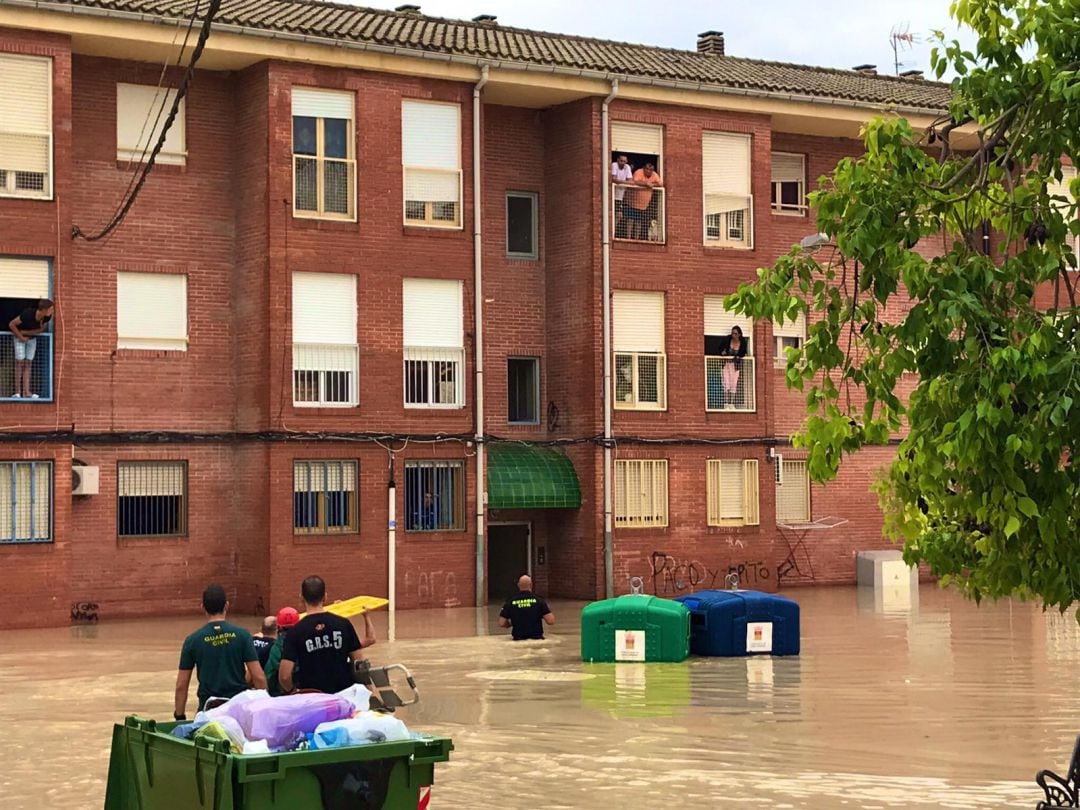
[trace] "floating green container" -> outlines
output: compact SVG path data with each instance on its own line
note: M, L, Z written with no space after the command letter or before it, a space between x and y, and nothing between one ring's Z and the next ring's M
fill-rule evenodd
M689 656L690 630L690 612L683 604L654 596L634 594L588 604L582 611L581 649L583 662L681 662Z
M114 730L104 810L345 810L417 810L434 780L434 764L448 760L452 745L450 739L434 737L339 748L250 756L231 754L227 741L184 741L168 734L175 724L130 717Z

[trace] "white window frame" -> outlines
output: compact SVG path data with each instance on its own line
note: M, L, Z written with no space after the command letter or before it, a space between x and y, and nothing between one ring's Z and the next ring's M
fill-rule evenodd
M359 404L359 349L357 337L357 299L358 275L350 273L325 273L293 271L291 277L292 317L292 406L299 408L356 408ZM351 308L347 319L348 333L341 342L326 342L328 336L315 343L310 334L299 334L304 319L300 315L303 300L298 300L302 286L316 281L318 277L332 278L335 284L340 283L349 291L335 291L334 304L342 303ZM301 395L312 390L316 394L309 398ZM324 313L321 320L324 328L327 320ZM343 383L339 375L345 375Z
M776 524L791 524L796 525L809 522L812 518L811 490L808 471L808 462L804 459L789 459L785 458L776 462L782 465L780 479L782 483L777 483L776 514ZM781 515L781 508L780 491L790 492L793 488L798 488L803 496L802 501L805 511L796 516Z
M116 124L117 160L132 163L141 163L149 157L160 135L159 128L163 126L177 94L178 89L121 82L116 85ZM140 92L145 96L148 90L152 95L148 110L135 112L135 120L141 120L141 131L137 143L121 143L121 123L123 111L121 107L126 92ZM177 115L169 129L169 137L176 134L179 140L178 148L170 149L168 136L155 161L161 164L186 165L188 154L186 140L186 97L180 100ZM129 96L128 102L135 103L137 99ZM134 91L122 91L122 88L132 88Z
M708 459L706 470L707 494L707 525L712 527L755 526L760 524L759 465L757 459ZM740 470L742 478L742 492L733 494L723 490L723 472L725 465L737 466ZM740 508L738 516L725 515L723 506L731 497L738 497Z
M166 273L127 271L118 271L116 278L116 318L117 349L144 351L187 351L189 342L188 275L180 273ZM184 326L183 335L128 335L121 332L124 327L122 314L125 301L123 290L125 282L136 283L140 281L166 281L182 280L183 294L176 297L175 302L181 310L181 315Z
M772 326L773 332L773 367L779 369L786 369L787 365L786 351L783 342L786 338L798 341L797 345L791 348L801 349L805 344L807 333L805 314L801 312L794 322L786 321L782 326L774 321Z
M403 99L402 114L402 127L404 132L404 103L451 107L456 109L458 117L456 154L457 158L457 170L417 165L410 165L405 162L404 149L402 156L402 206L403 225L407 227L428 228L447 230L462 230L464 221L463 173L462 164L462 113L461 104L454 102L446 102L424 99ZM451 174L456 172L458 188L454 221L435 216L435 206L443 203L423 202L425 215L423 219L409 218L409 202L406 191L408 184L407 176L411 172L421 172ZM477 171L477 167L473 167L473 171Z
M457 349L405 346L403 350L404 357L403 368L403 385L404 407L408 409L462 409L465 404L464 349ZM409 363L420 363L424 380L421 389L427 392L426 398L409 400L410 382ZM447 366L453 368L453 380L441 379ZM446 401L446 396L452 396L452 400ZM419 372L413 369L414 375Z
M53 542L53 529L55 510L53 462L45 460L30 459L14 461L8 460L0 461L0 467L7 471L0 482L0 546ZM17 515L23 512L21 504L29 500L29 536L19 537L20 522ZM28 493L20 484L19 470L27 470L29 487ZM46 478L43 496L40 491L38 475L42 469ZM45 517L44 534L40 533L41 526L37 519L40 515ZM45 497L45 508L40 507L39 497Z
M703 175L702 188L702 209L703 243L706 247L742 250L753 250L755 246L754 230L753 161L753 140L751 136L744 133L717 131L707 131L702 134L702 146L701 155ZM704 177L704 156L706 144L710 137L727 138L744 138L747 144L747 181L746 208L708 215L708 185ZM745 195L724 193L719 196L741 197ZM742 237L732 238L731 234L737 231L742 233ZM710 226L710 220L717 218L717 226ZM717 236L710 238L710 232L714 228Z
M352 91L302 86L294 86L291 90L301 90L308 93L322 93L351 98L352 113L347 123L346 158L328 158L325 154L325 116L296 116L290 108L290 151L292 155L292 212L294 218L329 220L348 222L357 222L357 199L356 118L355 95ZM326 211L325 176L325 167L328 162L345 164L348 178L348 213ZM297 168L301 160L315 161L316 173L316 210L300 209L296 206L297 195ZM315 119L316 133L316 155L299 154L295 153L295 117L311 117Z
M631 400L626 400L614 395L614 408L621 410L662 411L667 410L666 363L666 354L653 352L624 352L616 351L614 355L614 372L612 384L617 391L619 383L617 377L620 362L625 363L629 358L631 373ZM657 393L656 401L642 399L641 385L643 369L641 362L643 358L655 364L655 379L654 386Z
M800 202L795 206L785 206L782 202L782 187L787 181L777 181L774 177L770 178L771 191L770 196L770 206L773 213L779 215L799 217L804 216L808 213L809 207L806 196L806 154L775 151L772 154L775 166L775 157L780 156L791 158L798 158L802 166L800 177L798 181L798 198ZM777 202L773 203L771 197L775 194Z
M48 114L49 128L47 132L37 132L5 130L3 124L4 116L0 113L0 134L33 137L43 137L47 139L48 165L43 191L18 190L18 175L28 173L0 167L0 197L9 197L23 199L53 200L54 194L54 120L53 97L54 67L52 58L3 53L0 57L0 62L7 60L29 60L48 63Z
M522 260L537 260L539 256L539 218L538 214L539 196L537 192L506 191L506 254L508 258ZM532 210L531 226L533 251L529 252L515 252L510 249L510 224L509 207L511 198L531 200Z
M617 459L615 463L614 483L615 525L621 528L666 528L669 523L669 480L667 459ZM638 490L634 493L628 488L631 471L637 469ZM646 492L643 481L645 469L651 470L651 491Z

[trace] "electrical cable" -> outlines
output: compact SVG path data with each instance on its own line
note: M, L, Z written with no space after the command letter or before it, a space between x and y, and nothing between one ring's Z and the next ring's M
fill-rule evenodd
M72 238L80 238L91 242L100 240L106 237L120 225L134 204L154 165L163 147L168 133L178 114L180 104L186 95L194 76L194 69L202 54L210 34L213 20L220 8L222 0L211 0L189 64L179 86L168 116L165 121L153 150L146 161L134 187L110 222L100 231L94 234L86 234L76 224L72 229Z

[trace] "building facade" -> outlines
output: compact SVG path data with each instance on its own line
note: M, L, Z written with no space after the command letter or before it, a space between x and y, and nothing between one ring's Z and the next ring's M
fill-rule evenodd
M722 299L815 229L805 193L844 156L858 153L861 122L893 109L924 126L948 103L948 89L921 81L725 57L722 35L709 31L691 53L505 29L490 17L462 23L424 17L412 6L388 13L282 0L224 3L194 71L186 69L202 18L184 40L194 1L0 2L0 556L6 592L43 608L27 621L57 624L80 612L116 617L191 611L206 581L222 581L240 609L266 611L293 600L302 576L321 572L335 597L393 592L398 608L447 607L503 598L515 577L527 569L550 596L590 599L627 591L634 576L661 595L722 584L730 571L754 588L854 581L854 552L884 545L872 479L890 451L864 451L827 487L811 486L787 438L802 420L802 396L784 389L783 350L805 338L805 324L754 323L725 311ZM44 296L58 305L31 358L8 324ZM159 138L155 164L116 229L95 239L127 200ZM622 155L636 180L610 182ZM745 336L742 351L729 339L735 325ZM605 537L605 491L610 489L610 530Z

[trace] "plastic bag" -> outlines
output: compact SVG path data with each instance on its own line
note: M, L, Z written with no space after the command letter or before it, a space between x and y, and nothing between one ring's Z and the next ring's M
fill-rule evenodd
M319 724L350 717L354 710L353 704L344 698L334 695L311 693L248 701L235 709L235 717L248 740L265 740L272 750L281 750L289 747L305 734L314 731Z
M204 723L223 716L228 716L237 719L237 710L246 703L269 698L269 693L265 690L248 690L238 694L225 703L213 709L198 712L195 716L194 721Z
M354 684L335 694L351 702L354 707L354 713L357 713L369 710L372 695L370 690L365 686L358 684Z
M203 739L218 740L228 740L234 753L241 753L248 742L238 722L231 717L223 716L205 724L195 732L194 737L196 741Z
M370 712L364 712L353 718L320 724L314 731L312 743L314 748L333 748L410 739L410 732L401 720L389 714Z

